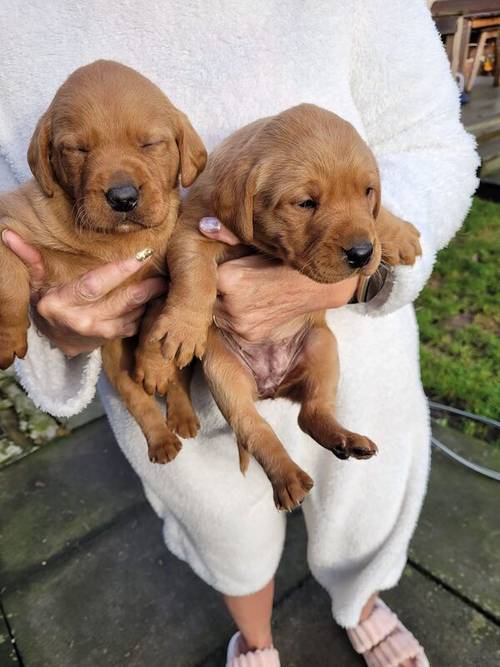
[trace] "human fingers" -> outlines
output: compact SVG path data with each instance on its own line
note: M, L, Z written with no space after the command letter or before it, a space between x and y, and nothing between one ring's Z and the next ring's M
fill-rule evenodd
M232 246L238 245L242 242L215 217L204 217L199 222L199 231L208 238L222 242Z
M57 299L66 307L87 305L100 300L139 270L154 252L149 248L145 248L137 253L134 257L119 261L109 263L87 272L75 280L51 291L52 298Z
M30 274L30 285L35 292L44 284L45 272L41 253L36 248L25 242L23 238L13 231L5 228L2 232L2 240L4 244L21 259L28 269Z
M102 306L102 316L106 319L115 319L133 310L140 305L145 304L154 298L166 293L168 290L168 282L159 276L154 278L149 278L139 283L116 290L99 306Z

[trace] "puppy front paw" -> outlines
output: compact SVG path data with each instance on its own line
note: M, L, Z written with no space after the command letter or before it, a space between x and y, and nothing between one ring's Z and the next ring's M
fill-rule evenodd
M203 357L206 347L209 324L204 317L193 311L183 311L182 314L167 312L160 315L154 326L151 337L151 341L162 341L161 346L163 355L167 361L174 361L179 368L183 368L189 364L195 356L200 359Z
M24 358L27 351L27 335L25 329L13 328L4 328L6 327L0 329L0 369L5 370L13 363L15 358Z
M421 245L419 240L420 234L416 228L410 223L401 220L399 223L399 228L394 232L393 237L382 243L382 256L383 260L392 266L399 265L413 265L417 257L422 255Z

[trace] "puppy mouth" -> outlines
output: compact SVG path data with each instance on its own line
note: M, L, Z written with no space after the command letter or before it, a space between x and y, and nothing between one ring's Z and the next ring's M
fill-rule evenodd
M343 261L337 262L333 265L323 267L307 260L303 262L294 262L294 268L307 277L318 283L327 284L334 284L357 274L360 270L351 268Z
M136 210L129 212L111 212L111 211L99 214L91 214L86 208L78 210L75 220L75 224L80 230L85 231L103 234L127 233L137 231L156 228L162 224L162 220L158 221L153 220L153 216L148 217L143 214L139 215Z
M327 284L334 284L343 280L359 275L365 277L369 277L376 273L379 267L380 261L370 261L370 263L362 267L356 267L350 266L344 257L328 264L322 265L310 260L298 261L293 261L293 267L304 275L318 283Z

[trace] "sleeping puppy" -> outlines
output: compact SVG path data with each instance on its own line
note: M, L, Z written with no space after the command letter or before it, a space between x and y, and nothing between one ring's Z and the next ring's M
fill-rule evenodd
M206 150L185 115L178 111L155 85L135 71L116 62L99 61L76 70L60 88L46 113L40 119L29 147L28 161L35 178L17 190L0 196L0 230L7 227L15 231L42 253L46 274L46 288L66 283L103 264L128 258L145 248L154 251L154 257L127 282L134 283L166 273L165 251L178 216L179 196L178 187L179 175L183 186L190 186L206 164ZM185 437L195 436L198 425L188 394L188 378L167 365L158 347L141 340L141 359L146 359L150 367L161 366L158 385L145 385L148 393L131 378L136 339L110 341L102 350L104 367L108 376L146 436L151 460L164 463L175 457L181 445L172 428ZM7 368L16 357L24 357L27 347L29 295L29 276L23 263L0 243L0 368ZM167 393L168 383L168 425L152 393ZM154 317L154 303L145 319Z
M178 229L168 248L167 259L172 282L166 306L151 332L151 340L162 340L165 357L183 367L195 356L203 357L204 370L216 402L236 434L242 472L247 468L250 454L258 460L272 483L276 507L289 510L301 502L314 483L291 459L273 431L255 409L256 399L286 397L300 404L299 425L310 436L341 459L371 457L378 448L366 437L346 430L334 417L339 365L335 338L328 328L323 311L297 318L277 330L272 338L257 346L213 325L213 309L217 294L217 264L229 257L227 245L201 237L196 228L203 216L215 216L245 243L265 255L277 259L321 283L335 283L354 275L372 276L382 259L389 264L412 264L421 252L417 229L382 208L378 167L371 151L351 125L334 114L312 105L303 104L270 118L259 120L233 134L212 153L205 170L183 204Z

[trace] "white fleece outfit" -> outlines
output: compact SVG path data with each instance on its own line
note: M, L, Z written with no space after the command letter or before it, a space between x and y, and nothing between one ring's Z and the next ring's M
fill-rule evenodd
M463 222L476 184L477 159L473 141L460 124L458 96L439 37L423 0L317 1L307 0L236 2L111 0L104 5L96 0L83 3L33 0L19 11L17 2L2 2L0 20L7 41L2 46L0 140L0 176L5 189L29 177L25 154L31 132L61 82L76 67L102 57L123 61L153 79L191 120L209 149L242 125L305 101L330 109L352 122L375 152L381 171L384 206L420 228L424 256L412 267L400 268L371 302L330 311L327 319L338 341L341 365L338 418L345 427L369 435L378 445L380 454L369 461L340 461L302 433L296 423L297 407L284 400L260 402L259 408L286 445L293 458L315 479L315 486L303 506L309 536L308 559L313 574L331 595L334 618L344 626L356 625L362 606L373 591L394 586L400 578L425 491L429 467L429 416L419 376L417 328L412 303L430 275L437 250L446 245ZM143 435L103 376L98 389L120 447L142 480L148 499L163 521L166 545L189 564L208 584L229 595L252 594L273 578L284 541L285 517L274 508L270 483L254 461L245 479L240 473L235 439L215 405L200 374L193 381L193 399L203 427L197 438L186 442L176 461L164 466L149 463ZM31 331L28 357L16 365L24 386L37 404L53 414L68 416L84 408L93 396L100 365L99 351L69 362L43 338Z

